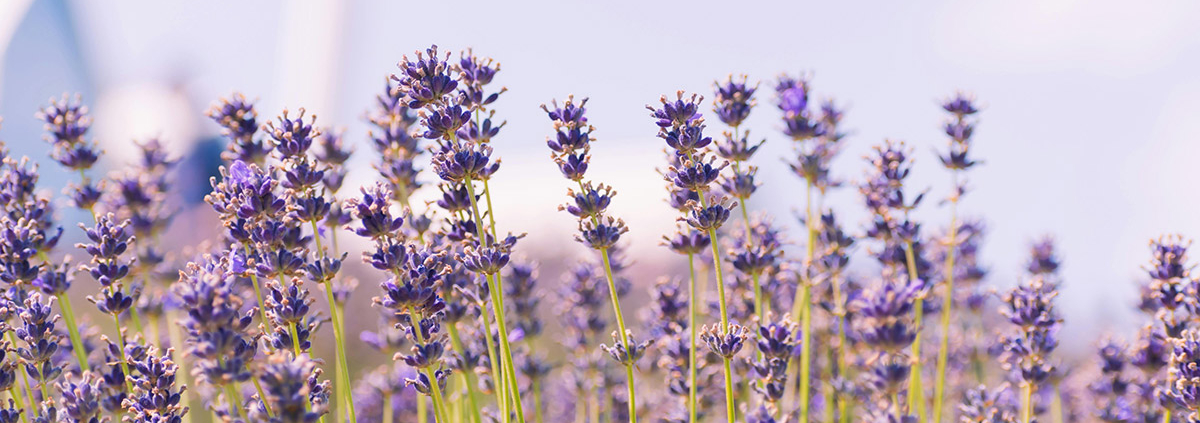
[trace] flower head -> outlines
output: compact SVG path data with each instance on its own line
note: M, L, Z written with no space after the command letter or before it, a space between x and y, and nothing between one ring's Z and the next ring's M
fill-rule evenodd
M641 343L637 343L633 338L631 332L627 331L623 339L616 330L612 334L613 342L613 346L601 345L601 349L610 355L611 358L618 363L631 365L636 363L642 357L652 341L645 341ZM625 340L628 340L628 346Z
M38 112L38 118L46 122L45 127L49 134L47 141L51 143L53 147L51 157L67 169L74 171L89 170L99 158L99 153L94 143L88 142L84 138L92 123L87 107L82 105L79 94L72 98L64 94L59 100L51 100L51 104Z
M260 378L265 396L263 400L271 405L271 409L277 413L273 421L303 423L312 423L318 421L324 412L323 407L315 408L309 405L314 388L312 381L322 373L317 364L305 355L295 356L276 354L270 358L263 368ZM324 388L318 383L317 388Z
M299 114L294 119L289 117L289 113L286 109L278 119L278 123L270 122L265 125L264 129L274 141L276 150L283 158L299 158L304 156L311 147L315 138L321 134L320 130L314 126L316 117L312 114L306 123L304 119L306 112L302 107Z
M719 229L730 216L732 210L736 203L727 200L723 200L706 206L692 202L691 212L685 217L681 217L680 220L685 222L693 228L702 231L710 231Z
M403 94L408 108L419 109L431 104L442 102L444 96L453 92L458 87L458 83L451 73L451 67L448 61L450 53L440 54L435 44L423 53L419 51L415 53L415 59L411 59L406 55L398 65L401 71L391 77L398 82L398 91Z
M731 75L723 82L714 82L715 91L714 104L714 112L721 121L732 127L739 126L749 115L756 103L752 98L758 86L750 86L747 81L747 76L743 75L736 79Z
M736 355L742 348L748 336L748 330L743 326L735 324L730 324L727 330L715 324L703 328L701 332L700 338L708 347L711 352L726 359L729 359Z
M488 145L468 143L447 143L434 155L433 162L434 170L440 178L447 182L462 183L468 180L483 180L490 179L491 175L497 171L499 166L499 161L491 162L492 148Z
M221 99L217 102L207 111L207 115L214 121L223 128L222 133L232 141L226 152L222 154L223 158L230 161L239 160L251 163L262 163L272 150L273 146L260 140L254 139L259 127L257 119L258 116L253 103L240 93L234 93L230 97Z

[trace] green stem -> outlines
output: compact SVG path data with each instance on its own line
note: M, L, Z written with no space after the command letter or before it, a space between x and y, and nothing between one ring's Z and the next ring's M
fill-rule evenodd
M1032 384L1027 382L1022 382L1022 423L1030 423L1032 420L1033 410L1032 397Z
M118 313L113 315L118 332L118 348L120 363L125 375L124 381L126 389L126 392L132 395L133 391L133 387L130 378L131 375L124 350L125 346L125 336L123 327L121 325Z
M341 377L337 384L341 386L342 397L344 398L350 421L357 421L350 389L349 372L345 350L344 324L340 314L338 304L334 295L332 281L328 281L324 286L334 328L336 352L339 367L345 370L338 373ZM311 224L314 238L318 251L319 258L323 259L325 255L316 220L311 220Z
M727 333L729 329L729 321L726 303L725 292L726 287L723 281L723 274L718 244L718 238L715 229L709 229L708 234L710 238L710 244L712 251L714 263L720 313L721 325L722 332ZM701 207L707 207L707 203L704 193L698 191Z
M184 346L183 338L179 327L175 322L179 321L175 316L177 312L175 309L167 309L167 322L168 335L171 347L169 350L172 360L178 367L177 376L181 384L185 386L190 386L189 382L190 374L185 366L188 364L180 360L179 352ZM181 403L187 405L191 405L191 396L188 390L184 389L180 394L182 396ZM191 413L183 414L183 423L190 423L192 420ZM197 407L192 409L201 409Z
M736 411L736 403L732 379L731 359L727 357L723 357L723 369L725 381L726 411L727 420L729 423L733 423L737 420Z
M274 328L273 323L268 319L265 313L266 308L264 298L261 292L260 285L256 273L252 271L249 273L255 293L259 308L258 308L261 321L262 321L265 326L268 333L274 333ZM243 248L246 255L249 256L251 251L248 245L244 245ZM267 345L268 349L273 349L268 342Z
M148 318L149 323L147 327L149 334L151 344L157 349L161 349L161 335L159 327L160 325L160 320L157 315L153 315Z
M346 395L345 388L341 383L346 369L339 365L335 365L335 382L333 388L333 393L335 398L333 415L336 422L340 422L345 421L343 414L346 408ZM333 307L337 307L340 315L342 310L340 305L334 303ZM336 359L336 350L335 357Z
M397 187L399 191L401 204L406 209L411 209L410 204L410 191L406 183L396 183Z
M602 258L611 299L620 333L620 339L627 351L631 351L635 346L631 345L621 309L611 265L607 248L601 248L599 251ZM625 363L627 379L629 422L636 423L637 419L634 375L632 362Z
M495 395L498 408L502 417L501 422L505 422L509 421L511 413L508 412L507 390L504 381L507 380L503 372L497 352L493 340L491 324L487 312L487 305L480 303L481 311L480 318L482 319L485 333L484 337L492 373L493 388Z
M340 382L345 378L349 378L349 374L342 374L348 370L339 365L335 367L335 376L339 382L335 384L334 394L337 400L336 403L335 417L339 423L345 421L343 416L352 393L346 391L351 389L350 387L342 386ZM327 225L329 231L333 253L335 257L340 254L337 225L333 224ZM344 308L342 304L335 304L339 316L343 316ZM343 321L342 331L347 330ZM336 204L336 196L333 196L333 200Z
M139 312L138 313L136 304L129 309L131 319L136 333L140 334L145 336L144 327L142 324Z
M226 397L227 405L229 408L229 412L236 417L240 417L242 413L241 409L242 405L240 401L240 392L235 387L234 383L221 383L221 387ZM224 367L224 359L221 355L216 358L218 365ZM128 382L128 378L126 378L127 384Z
M434 373L427 368L421 368L420 370L430 382L430 389L434 407L435 417L438 423L449 423L448 416L449 415L444 403L442 394L440 384ZM422 317L421 313L415 310L410 310L410 316L414 326L413 333L418 343L425 344L425 339L421 327Z
M801 311L802 339L802 347L800 361L800 394L801 407L800 409L802 422L807 422L809 418L809 408L811 384L811 359L812 351L811 344L812 322L811 315L812 289L810 284L804 283L802 288L803 296L802 294L803 307Z
M511 353L506 353L509 380L510 386L510 390L514 392L515 404L517 411L519 421L524 422L523 411L523 405L520 399L519 386L516 377L516 369L512 361ZM494 239L499 239L497 231L498 231L495 218L495 209L492 203L492 198L489 183L489 179L482 179L485 202L488 212L487 214L489 221L488 227ZM502 315L506 316L503 300L503 291L500 291L500 311ZM495 277L498 286L502 288L502 277L498 272ZM498 324L503 331L504 324L502 322ZM502 343L508 343L506 336Z
M288 328L295 357L300 357L302 351L299 343L297 325L293 322L288 322ZM284 286L286 286L285 277L281 272L278 277L281 285L280 289L284 289ZM311 405L310 401L305 401L304 405L306 411L311 411Z
M922 294L914 302L914 323L916 330L916 335L911 345L912 362L908 396L908 405L910 410L915 409L921 422L926 420L926 413L922 380L921 340L924 298ZM907 240L905 252L910 283L917 283L918 278L912 240Z
M64 292L56 295L61 313L68 328L68 334L72 344L72 349L76 356L82 371L89 371L89 365L87 359L87 353L83 342L78 330L78 325L75 319L73 308L66 292ZM52 265L49 256L43 251L39 251L38 254L40 259L47 265Z
M295 356L298 357L300 356L302 352L299 344L297 327L295 323L289 323L289 331Z
M23 398L18 392L14 392L14 388L10 386L10 387L7 391L9 395L15 402L18 408L24 412L20 413L23 423L28 423L28 413L25 407Z
M476 423L480 423L482 419L477 397L475 375L472 369L463 369L462 373L466 386L469 404L471 408L471 414L472 422ZM457 321L453 324L446 325L455 352L462 356L465 348L457 329Z
M765 304L761 289L759 272L756 270L750 274L752 280L755 310L754 311L760 322L765 322L766 316ZM753 230L746 203L749 199L740 199L739 206L745 227L746 248L754 247L754 243ZM739 171L739 162L733 162L735 173ZM756 357L761 359L761 352L756 350Z
M22 413L22 416L33 415L34 411L36 408L36 402L32 393L32 389L28 380L28 373L22 369L18 369L17 371L21 376L20 388L28 397L29 403L25 413ZM12 345L13 348L16 348L16 340L15 331L8 331L9 341Z
M688 303L689 315L690 344L689 349L689 373L688 380L689 386L688 399L689 423L697 423L697 389L696 385L697 381L697 349L698 327L697 305L698 301L696 288L697 284L696 272L694 262L694 254L687 254L690 277L689 282L689 291L690 299Z
M85 345L82 341L76 321L71 303L68 296L65 292L57 295L58 300L60 304L60 310L65 320L65 323L68 327L68 333L72 344L72 348L82 370L86 372L90 369L89 367Z
M344 347L344 343L343 322L336 306L336 301L334 297L332 284L326 283L325 289L329 303L333 322L337 352L337 356L339 365L346 370L342 375L342 386L349 387L349 368ZM354 405L349 389L342 389L346 399L347 411L351 421L357 421Z
M506 316L501 275L497 273L489 276L494 283L489 292L494 305L493 309L499 334L500 354L504 360L502 370L506 377L509 394L507 398L511 401L513 410L519 423L525 423L523 404L516 376L516 369L513 358L504 316Z
M945 278L946 282L941 317L941 336L937 361L934 400L934 416L933 423L941 423L946 384L946 373L948 361L950 326L953 309L953 305L955 274L955 261L957 246L957 194L951 201L951 225L949 231L949 243L945 260ZM957 171L955 171L955 181L957 181Z
M427 410L428 406L425 397L419 394L416 396L417 414L417 419L418 423L428 423L428 412Z
M836 403L833 380L833 366L825 366L822 371L822 380L827 381L822 386L822 395L824 399L823 416L823 423L833 423L836 407ZM829 350L827 356L831 364L835 359L836 350Z
M837 271L832 275L831 283L835 300L834 308L838 326L837 331L838 344L836 354L838 373L840 377L850 380L847 356L847 341L845 327L845 303L841 291L841 281ZM849 416L851 396L838 394L837 399L838 417L839 423L849 423L850 416Z
M483 192L488 212L489 226L490 231L494 237L498 237L495 219L495 210L492 204L488 179L482 179L483 185Z
M634 384L634 368L632 363L627 363L625 366L625 370L627 378L628 398L628 405L629 423L636 423L637 419L637 411Z
M251 379L254 385L259 397L260 402L263 406L266 413L268 417L273 417L273 411L270 406L266 398L264 390L263 390L259 381L257 378L252 377Z
M507 377L507 382L502 378L497 386L504 390L506 384L509 396L513 403L518 423L525 423L519 388L516 382L515 372L505 320L504 298L502 276L498 273L486 276L491 286L489 290L497 325L499 331L500 353L503 360L501 369ZM467 178L465 182L470 200L473 215L476 220L480 246L482 246L486 237L481 221L482 217L479 211L472 179ZM488 196L490 204L490 194L485 191ZM489 209L489 216L493 214Z
M728 334L730 329L730 324L727 310L721 263L716 231L710 228L709 233L715 269L719 305L722 329L722 334ZM732 373L730 365L730 360L726 357L724 360L724 372L726 393L727 411L727 420L732 423L736 420L736 397L733 388Z
M242 412L239 398L240 398L232 384L226 384L224 388L227 399L228 405L232 414L236 417L240 417Z
M532 381L531 388L533 392L533 402L535 418L535 423L542 423L544 422L541 404L542 403L540 382L536 379Z
M810 349L811 321L811 286L805 275L807 270L796 272L796 281L799 286L794 297L791 313L791 319L801 325L802 341L800 376L796 373L795 360L789 360L786 372L787 380L792 381L798 376L800 377L800 423L807 423L809 418L809 400L808 396L810 381L810 369L811 353ZM813 192L814 184L811 178L806 178L806 214L805 223L808 236L804 266L809 266L813 262L817 235L817 228L814 223L813 202ZM784 408L790 410L792 401L795 394L795 383L790 382L785 389L784 400Z
M904 412L903 414L902 406L899 399L899 393L895 391L892 395L892 402L894 406L895 410L895 417L897 422L903 422Z
M382 419L382 423L393 423L393 416L394 412L393 407L393 393L388 392L384 394L383 402Z

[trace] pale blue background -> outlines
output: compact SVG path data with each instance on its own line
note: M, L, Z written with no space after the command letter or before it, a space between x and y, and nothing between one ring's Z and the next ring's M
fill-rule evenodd
M455 51L469 46L504 63L498 82L511 89L497 105L506 125L496 147L506 164L495 186L502 229L532 232L524 247L530 256L560 258L581 254L570 242L571 219L553 210L566 186L550 163L543 142L550 126L537 105L573 93L590 97L591 121L598 127L594 174L622 191L613 209L630 223L644 283L677 264L655 244L672 225L673 212L661 204L661 183L654 171L662 146L642 106L678 89L710 93L712 81L732 72L767 82L748 127L770 141L756 159L764 185L751 207L774 211L780 222L796 228L790 211L803 205L801 186L779 159L791 150L779 132L769 87L778 72L811 72L817 97L833 96L848 108L845 126L853 132L834 173L853 181L865 166L859 157L886 137L909 141L920 157L913 183L932 187L935 200L945 195L948 179L931 152L944 144L938 100L961 88L976 93L984 105L975 153L987 163L969 176L975 191L965 199L964 211L986 216L991 232L983 254L993 270L991 283L1008 287L1019 277L1031 239L1050 232L1060 240L1066 278L1062 296L1071 336L1090 337L1112 325L1123 334L1144 322L1131 310L1150 238L1166 232L1200 235L1195 189L1200 107L1200 52L1196 2L1041 0L990 2L696 2L615 1L471 2L296 2L24 1L0 4L0 47L13 34L3 57L0 114L6 117L0 135L15 152L45 160L40 123L31 118L35 108L64 91L82 91L96 113L95 135L110 151L109 164L126 161L128 140L160 135L179 152L218 129L200 114L212 100L238 89L258 99L264 119L284 107L306 106L325 123L348 128L348 138L360 143L358 164L372 161L361 117L402 55L434 43ZM846 188L829 201L852 224L864 222L857 193ZM947 211L930 201L919 215L937 227L947 220ZM352 174L352 185L370 180L370 171ZM46 184L62 185L63 175L47 174Z

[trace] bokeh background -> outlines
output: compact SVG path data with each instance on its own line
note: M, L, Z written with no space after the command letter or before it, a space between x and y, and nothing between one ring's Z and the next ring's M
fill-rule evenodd
M184 206L173 228L181 245L216 236L216 221L201 200L222 148L217 126L202 115L210 103L237 90L257 99L263 121L285 108L306 107L324 125L343 129L357 148L348 187L374 180L364 114L403 54L435 44L452 51L470 47L503 63L497 82L509 88L496 107L507 123L495 145L505 165L493 186L501 229L530 233L520 252L543 263L542 285L552 287L560 279L555 270L585 253L572 240L573 219L554 210L565 190L543 142L551 127L538 105L571 93L592 98L588 108L600 141L594 150L593 173L621 191L612 210L630 223L635 281L648 285L657 275L683 269L657 241L675 225L657 173L663 147L643 106L679 89L710 94L713 80L744 73L769 88L779 72L811 74L816 95L846 106L847 147L833 171L847 182L857 181L869 147L887 138L909 142L919 154L913 181L939 200L948 193L949 175L938 165L933 150L944 146L938 100L962 89L975 94L985 106L974 144L985 165L972 172L964 212L986 219L990 232L983 252L994 286L1010 286L1022 272L1030 241L1047 233L1057 238L1064 261L1062 295L1068 338L1088 342L1102 332L1128 333L1140 320L1131 318L1149 239L1165 233L1200 235L1195 163L1200 133L1200 2L1133 3L1114 0L1022 0L999 2L576 1L490 2L260 1L167 2L143 0L117 2L5 0L0 3L0 136L14 153L43 163L43 186L61 187L71 178L54 170L35 110L63 92L81 92L96 117L93 134L107 152L102 167L113 171L131 160L132 141L158 137L186 164L176 183ZM756 159L763 185L750 208L769 211L785 226L798 229L793 212L803 206L803 185L782 162L791 152L768 88L747 126L769 141ZM827 201L853 225L867 221L857 191L844 187ZM930 200L918 213L931 226L945 225L949 211ZM358 299L365 304L379 282L364 271ZM64 209L65 222L84 217Z

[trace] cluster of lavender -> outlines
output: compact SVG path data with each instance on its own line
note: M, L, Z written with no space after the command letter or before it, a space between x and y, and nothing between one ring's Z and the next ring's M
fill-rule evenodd
M91 175L105 156L88 134L92 118L78 98L55 99L36 116L46 124L51 159L78 179L65 190L71 207L87 211L81 232L64 235L52 194L38 188L39 167L0 148L0 282L0 413L0 423L101 422L357 422L518 423L630 421L683 422L1031 422L1035 421L1200 422L1200 281L1191 275L1187 241L1177 235L1155 239L1139 305L1148 323L1129 344L1111 337L1100 344L1094 367L1056 352L1063 320L1054 305L1062 281L1059 255L1049 237L1034 244L1023 281L1004 295L992 295L980 250L986 230L980 220L959 216L967 172L980 163L970 154L980 107L961 92L945 100L947 149L937 156L952 180L947 225L935 231L913 217L928 192L913 188L914 151L899 141L876 145L856 186L872 218L862 230L847 229L824 198L845 183L833 171L844 142L843 112L833 100L815 101L809 78L781 75L772 91L793 153L785 161L804 184L803 241L789 242L782 227L751 206L760 184L754 158L766 140L751 138L748 121L762 91L744 75L715 82L712 102L681 92L648 107L665 147L666 203L677 211L678 228L662 244L680 257L679 273L664 275L647 288L626 257L628 227L609 210L618 191L589 177L595 129L587 118L587 100L570 97L541 106L551 121L550 158L569 184L564 210L578 222L574 237L588 251L555 288L543 285L538 265L517 253L520 236L499 231L491 182L501 167L492 149L504 126L493 107L507 89L492 86L501 66L467 49L455 58L435 46L402 60L368 116L376 182L340 199L353 151L340 132L320 127L304 110L261 123L254 102L236 93L208 111L230 142L207 200L221 222L220 235L199 247L184 249L163 240L178 207L171 195L175 162L155 139L137 144L138 161L106 177ZM358 284L349 272L376 281L372 314L347 307ZM359 273L338 239L346 230L358 236L365 270ZM394 358L373 368L362 364L361 345ZM87 262L74 264L60 239L75 236ZM648 307L630 315L631 293L648 288ZM365 316L379 324L351 337L349 321ZM725 126L719 135L709 129L706 109ZM74 309L72 296L85 296L96 309ZM851 260L861 245L876 262Z

